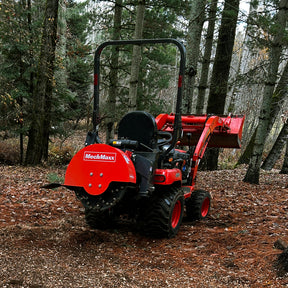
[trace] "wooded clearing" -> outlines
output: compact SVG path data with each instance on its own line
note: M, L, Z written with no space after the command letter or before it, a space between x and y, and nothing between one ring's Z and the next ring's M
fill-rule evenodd
M84 287L230 287L286 287L288 283L287 275L280 275L275 266L276 259L282 251L274 248L274 242L280 239L288 243L288 230L287 226L288 214L287 186L288 182L287 175L279 174L275 171L263 173L260 179L260 185L251 185L241 181L245 173L245 168L207 172L199 172L197 187L211 191L213 199L212 208L207 221L191 223L184 221L178 235L172 239L153 239L142 236L134 225L124 220L114 229L106 231L89 229L84 220L84 210L71 191L61 188L54 192L39 188L52 177L64 177L65 169L55 169L41 167L29 168L1 165L0 170L0 203L1 207L0 226L0 287Z
M242 153L239 163L249 164L245 178L246 182L258 184L260 167L266 170L272 169L279 158L284 158L281 174L288 172L287 126L287 22L288 0L255 1L233 0L218 1L188 0L158 1L141 0L91 1L37 0L13 1L3 0L0 4L0 15L2 20L0 24L0 59L2 64L0 70L0 140L17 138L19 149L19 163L27 165L37 165L47 160L51 151L51 139L55 134L64 139L75 132L81 122L86 121L86 128L91 130L93 87L93 61L95 49L108 40L175 38L186 46L186 68L183 79L182 112L190 114L238 114L246 116L243 134ZM129 111L141 110L149 112L155 117L161 113L175 112L175 98L177 87L177 73L180 57L174 47L165 44L153 46L113 47L102 54L101 69L100 86L99 124L106 137L106 142L114 138L120 119ZM218 168L218 150L207 152L206 169L213 170ZM1 154L4 149L0 146L0 161L5 162Z
M288 175L288 56L287 52L288 0L186 0L115 0L111 1L41 0L0 0L0 247L0 286L25 288L64 287L204 287L288 287L288 248L284 249L288 241ZM91 131L88 145L101 142L106 143L119 136L119 124L127 111L149 111L152 120L160 114L169 116L176 111L178 121L174 120L169 127L161 126L152 140L155 145L154 165L148 167L149 173L159 164L159 169L176 168L174 184L194 184L196 174L190 173L201 160L202 169L197 176L197 189L205 189L212 194L212 209L206 221L189 223L186 218L177 236L172 239L156 239L144 237L138 226L121 215L118 225L108 230L92 230L85 222L85 211L73 193L64 188L50 191L40 188L44 184L63 181L67 164L84 145L86 133ZM245 115L241 149L227 151L221 146L208 150L188 166L187 155L194 155L197 149L179 152L180 138L184 135L181 114L204 114L203 129L211 115ZM102 51L100 73L95 73L94 53L107 40L133 40L138 39L175 39L183 47L180 53L168 43L156 46L138 45L127 47L122 45ZM148 180L144 184L138 169L129 175L130 187L111 188L107 203L100 197L104 205L115 204L131 187L147 196L154 188ZM182 205L187 198L174 188L156 203L159 207L163 202L168 208L157 213L170 221L170 207ZM168 127L173 135L170 146L166 151L156 138ZM137 158L133 153L140 144L133 138L134 147L127 149L126 165ZM176 210L176 226L172 220L164 228L178 229L184 209ZM180 162L166 156L171 150L181 155ZM147 226L156 230L151 216ZM282 251L275 247L275 242L284 244ZM138 209L141 213L152 203L142 201L149 204ZM179 101L175 101L176 92L181 89ZM72 176L76 178L79 169L77 165ZM232 130L225 126L223 132L229 134ZM181 75L176 73L185 61L182 71ZM280 253L283 257L282 266L278 262ZM242 125L237 139L240 145ZM127 141L125 134L120 140ZM90 213L92 221L96 214Z

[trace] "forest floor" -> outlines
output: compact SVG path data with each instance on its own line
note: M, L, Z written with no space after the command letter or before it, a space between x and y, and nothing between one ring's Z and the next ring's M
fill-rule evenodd
M35 288L80 287L84 288L99 287L182 287L288 287L288 274L280 275L275 265L276 259L282 251L275 248L273 243L280 239L288 243L288 175L277 174L280 171L261 172L260 185L252 185L242 182L246 170L242 168L231 170L220 170L212 172L199 172L197 187L211 192L213 204L208 219L201 222L190 223L184 220L177 237L170 239L152 239L142 236L128 223L119 223L119 228L108 231L92 230L85 224L83 208L72 192L62 188L53 191L39 188L53 179L64 178L65 168L26 167L1 165L0 170L0 287L24 287Z

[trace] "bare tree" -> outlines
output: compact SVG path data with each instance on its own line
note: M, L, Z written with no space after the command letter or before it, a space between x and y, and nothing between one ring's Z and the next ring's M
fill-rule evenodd
M207 113L209 114L213 113L222 115L224 111L227 91L229 75L234 43L239 9L239 4L240 0L226 0L224 6L221 19L221 24L220 26L216 52L215 59L212 72L209 96L207 109ZM213 170L217 169L218 161L219 149L208 149L206 153L207 161L206 165L208 170Z
M285 33L285 29L287 21L288 11L288 0L280 0L279 5L279 10L277 14L276 20L276 24L279 28L272 41L269 56L269 61L268 74L265 83L265 87L263 96L263 100L260 112L259 122L255 137L254 145L248 168L245 176L244 181L253 184L259 184L260 168L262 160L262 156L264 148L265 138L267 137L267 133L269 125L272 98L277 79L278 71Z
M185 95L184 99L186 103L185 102L185 106L186 113L191 113L195 80L195 72L197 68L199 58L201 37L205 18L205 10L206 0L197 0L195 1L191 1L191 9L190 11L189 22L187 40L187 70L185 82L186 82L185 87Z
M209 21L206 35L205 40L205 49L203 57L201 70L201 74L198 87L198 94L196 108L196 114L202 114L204 111L204 107L206 91L208 87L208 83L209 67L210 66L213 43L213 39L215 27L216 18L217 10L218 0L214 0L210 2L209 11L209 15L208 17Z
M268 155L265 159L261 167L262 169L267 170L271 170L274 166L276 162L279 158L287 141L288 133L288 123L284 123L284 124L272 148Z
M270 132L275 121L280 112L281 113L282 108L287 102L287 96L288 74L288 61L286 64L280 79L274 92L271 107L270 119L268 129L268 133ZM284 124L271 150L268 155L265 159L261 167L262 169L267 170L271 170L280 156L283 149L285 145L287 136L288 134L287 119L284 119ZM282 113L286 113L283 110Z
M285 153L284 160L281 171L279 172L282 174L288 174L288 137L286 137L286 148Z
M141 58L141 46L136 46L136 44L133 48L131 67L131 72L129 90L129 98L128 111L132 111L136 110L137 106L137 91L139 79L139 74ZM145 0L138 0L138 2L136 10L136 20L134 34L134 39L141 39L143 34L144 21L145 9Z
M275 121L281 112L281 108L285 102L285 100L287 97L287 87L286 89L288 82L288 61L287 61L277 85L273 94L273 96L271 102L271 108L269 122L267 130L267 135L269 134L272 128ZM254 143L256 135L257 127L252 134L252 138L251 136L249 142L247 145L244 151L238 161L238 164L242 164L244 163L248 164L252 154L253 150Z

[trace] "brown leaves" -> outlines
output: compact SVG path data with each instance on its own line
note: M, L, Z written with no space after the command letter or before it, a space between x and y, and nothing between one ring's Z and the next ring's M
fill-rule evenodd
M117 229L110 231L90 230L85 223L82 207L72 192L62 188L52 191L38 188L48 182L47 177L53 173L60 177L64 177L65 169L28 168L11 166L0 166L0 286L8 286L15 282L24 287L31 287L36 284L40 287L256 287L282 287L288 284L288 280L285 274L278 278L274 263L281 251L274 247L274 242L280 239L288 243L288 231L287 222L288 218L287 175L280 175L276 173L266 173L261 176L260 185L250 185L241 181L246 173L244 169L217 171L211 172L199 172L197 189L205 189L213 193L212 208L207 221L191 223L184 221L178 235L173 239L151 239L141 236L133 230L132 224L120 223Z
M50 172L49 169L39 168L33 168L13 166L0 166L0 208L1 212L0 219L0 227L13 224L26 224L47 225L51 220L55 220L60 215L66 212L71 212L71 210L75 210L79 211L80 204L76 200L74 194L69 191L64 189L56 191L40 189L40 186L47 182L47 178ZM58 170L58 173L64 174L66 170Z

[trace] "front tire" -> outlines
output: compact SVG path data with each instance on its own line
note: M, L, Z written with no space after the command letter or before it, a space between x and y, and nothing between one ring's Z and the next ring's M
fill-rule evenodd
M181 225L183 216L184 208L184 199L183 192L179 189L173 188L169 192L165 191L151 198L145 206L145 209L142 210L143 232L148 236L158 238L171 238L175 236L178 232Z
M188 219L192 221L205 219L208 215L210 210L211 201L211 197L210 193L204 190L196 190L192 193L191 197L186 200L186 215Z

